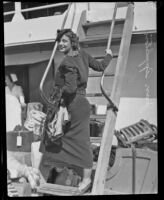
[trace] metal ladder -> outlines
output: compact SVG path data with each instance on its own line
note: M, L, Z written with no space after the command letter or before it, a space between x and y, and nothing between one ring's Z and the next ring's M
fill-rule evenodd
M111 149L116 120L118 108L117 108L119 104L121 92L121 88L125 72L128 58L130 44L132 32L134 15L133 11L134 7L133 3L119 2L115 4L113 16L112 23L108 40L107 48L110 48L115 21L118 6L119 7L123 7L127 6L127 11L124 26L118 58L116 68L115 76L114 80L111 94L110 99L103 88L103 82L105 75L105 71L103 72L101 80L101 90L103 94L109 103L107 110L105 125L101 142L101 145L98 160L92 188L90 195L103 195L104 193L106 176L108 165ZM43 193L62 196L66 196L81 195L81 194L76 187L64 186L47 183L43 183L38 189L38 192ZM48 65L41 82L40 86L40 90L43 97L47 103L51 103L45 96L42 89L43 85L53 59L57 47L56 43L53 51ZM69 8L68 11L69 13Z

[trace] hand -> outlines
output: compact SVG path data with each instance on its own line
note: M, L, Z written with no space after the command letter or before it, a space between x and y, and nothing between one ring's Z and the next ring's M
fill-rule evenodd
M106 54L110 54L113 58L113 54L111 49L106 49Z
M27 177L28 180L30 184L32 189L34 189L39 185L40 181L40 173L38 169L30 167L25 166L24 171L24 176Z

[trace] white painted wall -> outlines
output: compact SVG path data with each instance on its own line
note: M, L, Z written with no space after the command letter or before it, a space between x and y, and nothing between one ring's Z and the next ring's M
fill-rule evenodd
M151 2L134 2L134 22L133 31L153 30L156 30L156 5ZM112 19L114 4L115 3L105 3L97 2L95 3L91 2L90 5L91 9L88 13L87 11L87 20L89 21L96 22L94 21L107 20ZM123 8L118 8L116 16L116 19L125 18L127 9L126 7L121 7Z
M49 40L54 40L56 36L56 30L60 28L64 17L65 13L63 15L44 17L34 19L24 20L15 20L11 22L4 23L4 45L13 45L17 43L24 43L40 41ZM134 24L133 31L150 30L156 30L156 10L155 6L151 3L147 2L135 2L134 17ZM94 21L110 19L112 18L113 9L114 3L90 2L91 10L87 12L87 21ZM76 3L76 11L74 24L72 29L76 32L77 27L80 19L81 13L83 10L87 10L87 3ZM70 27L71 20L73 16L74 6L72 4L70 15L68 16L68 20L65 27L68 28ZM126 8L118 8L117 18L125 17Z
M144 119L148 121L150 123L157 125L157 99L155 98L145 99L147 98L121 98L120 100L119 111L117 116L116 125L116 129L118 130L125 127L133 124L138 122L142 119Z

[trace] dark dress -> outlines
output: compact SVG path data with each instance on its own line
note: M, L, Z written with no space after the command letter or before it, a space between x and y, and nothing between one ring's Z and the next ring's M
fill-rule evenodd
M62 96L66 104L69 113L71 117L70 123L69 123L64 135L62 138L58 139L58 143L51 146L45 146L42 140L40 150L44 154L43 159L47 159L52 160L57 163L59 162L77 166L84 168L92 168L93 162L91 146L90 141L90 129L89 125L90 119L90 105L85 95L85 90L87 86L88 77L89 71L89 67L97 71L103 71L107 66L112 58L108 53L105 57L101 62L97 61L88 54L84 50L80 50L78 56L73 57L69 56L66 56L61 63L58 69L55 81L55 86L63 88Z

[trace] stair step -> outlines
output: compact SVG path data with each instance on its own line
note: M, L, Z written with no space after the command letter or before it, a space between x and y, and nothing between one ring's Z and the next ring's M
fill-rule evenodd
M87 44L98 43L100 45L101 42L107 43L108 39L109 34L108 36L108 34L100 35L102 34L98 35L87 36L83 39L82 39L78 42L81 42L79 43L83 45ZM118 34L113 34L112 41L113 42L121 41L122 35L122 33L116 33Z
M94 56L95 59L104 59L104 56ZM118 58L118 54L114 54L113 57L114 58Z
M87 92L86 97L103 97L103 94L101 93L88 93ZM106 92L108 96L110 96L110 92Z
M90 119L104 119L105 120L106 119L106 115L90 115Z
M89 77L101 77L102 75L102 73L97 73L93 74L90 74ZM115 77L114 76L116 75L113 73L106 73L105 76Z
M54 184L49 183L45 183L41 185L37 188L37 192L40 193L55 195L60 196L67 196L80 195L80 193L77 187L66 186Z
M112 20L103 20L105 21L92 22L88 22L83 24L82 26L85 35L83 39L87 39L91 37L93 38L97 38L97 36L100 40L102 36L103 37L108 38L111 26ZM125 20L123 19L119 19L117 20L116 20L113 32L113 38L120 37L118 38L122 37L122 33L124 25Z
M88 93L87 92L86 97L102 97L103 96L102 93Z
M91 22L87 21L86 23L82 24L82 27L85 29L93 27L97 26L95 27L105 25L110 26L112 22L112 20L104 20L102 21ZM125 20L126 19L121 18L123 19L116 19L115 21L115 25L124 24Z
M90 142L93 143L101 143L101 141L102 137L90 137Z

